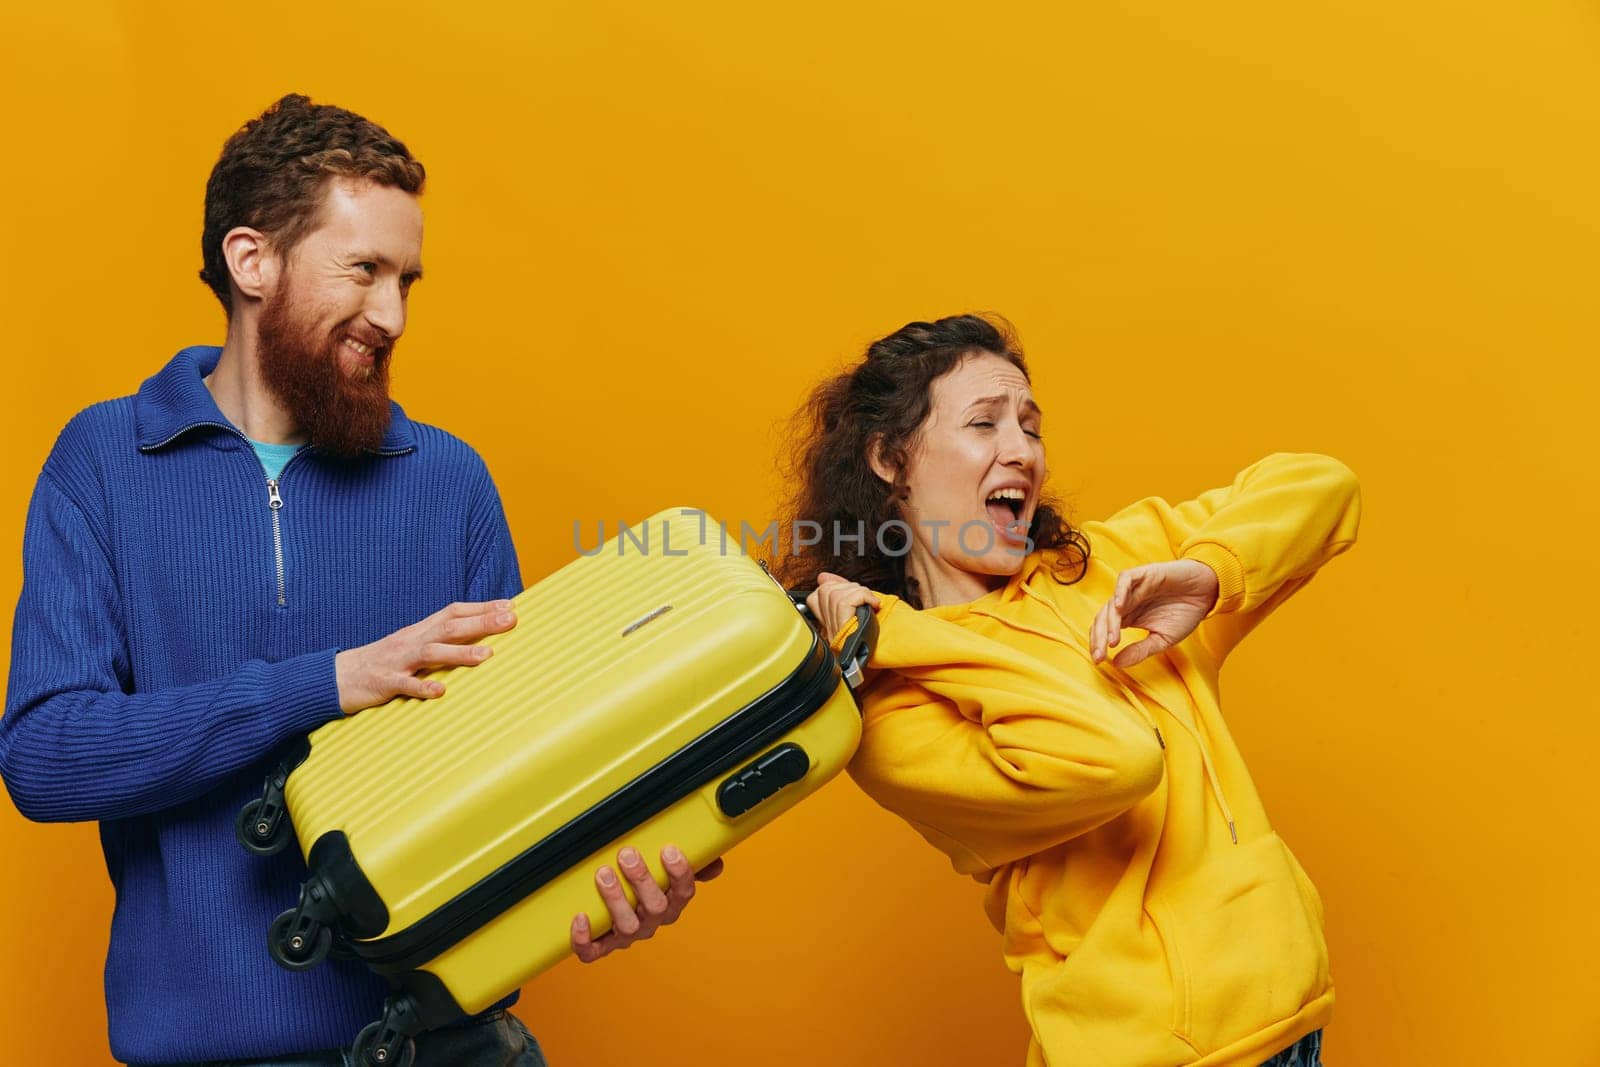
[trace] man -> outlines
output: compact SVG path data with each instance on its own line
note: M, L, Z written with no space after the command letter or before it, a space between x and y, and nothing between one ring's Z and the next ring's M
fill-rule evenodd
M388 367L406 324L408 293L421 274L423 166L388 132L356 114L291 94L241 129L226 144L207 185L201 274L229 316L225 346L185 348L134 395L91 406L68 423L43 468L29 512L6 713L0 724L0 768L19 810L38 821L97 820L117 899L105 975L112 1053L131 1065L207 1062L337 1064L359 1028L378 1017L386 986L356 962L332 960L303 975L283 971L268 958L265 933L274 915L292 904L306 871L295 849L265 860L238 847L232 823L287 740L400 695L433 698L443 690L418 672L481 663L491 651L479 641L515 625L508 600L522 585L499 496L480 457L455 437L410 419L388 397ZM573 924L573 949L587 962L675 920L694 888L695 873L674 849L662 855L673 881L664 895L631 848L618 861L639 896L636 914L611 868L596 873L616 929L596 942L582 915ZM537 1045L513 1017L498 1011L418 1040L418 1065L543 1064Z

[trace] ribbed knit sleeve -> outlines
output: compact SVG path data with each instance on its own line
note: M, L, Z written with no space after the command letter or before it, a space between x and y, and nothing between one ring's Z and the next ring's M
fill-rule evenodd
M293 735L340 715L332 648L272 663L252 661L216 681L135 694L116 582L101 535L48 472L39 478L24 533L24 584L16 612L6 710L0 721L0 771L17 806L28 818L44 821L106 820L154 812L201 795Z
M470 603L515 597L523 589L516 552L498 491L485 468L469 521L468 549L468 567L469 583L466 598Z

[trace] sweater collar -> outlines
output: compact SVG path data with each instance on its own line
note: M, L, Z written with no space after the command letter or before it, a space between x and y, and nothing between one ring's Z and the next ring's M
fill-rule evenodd
M202 379L216 367L222 350L215 346L193 346L181 350L156 374L143 383L135 398L135 424L137 447L145 451L159 449L200 428L220 429L243 436L220 411ZM408 452L416 447L411 423L399 405L391 401L391 422L375 455L396 455Z

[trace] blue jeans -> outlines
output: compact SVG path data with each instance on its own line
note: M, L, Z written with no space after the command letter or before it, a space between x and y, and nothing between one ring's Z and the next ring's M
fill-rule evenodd
M1260 1066L1262 1067L1323 1067L1320 1055L1322 1040L1321 1029L1307 1035L1290 1047L1277 1054Z
M415 1067L548 1067L537 1042L521 1021L507 1010L494 1011L474 1023L425 1033L416 1039ZM348 1049L333 1049L317 1052L295 1054L263 1061L213 1061L197 1065L170 1065L174 1067L354 1067Z

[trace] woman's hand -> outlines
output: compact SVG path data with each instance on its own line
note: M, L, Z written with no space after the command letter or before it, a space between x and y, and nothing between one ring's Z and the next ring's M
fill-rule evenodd
M820 572L817 577L818 587L806 600L807 607L822 633L831 643L854 616L857 608L864 604L876 609L880 606L877 595L866 587L828 572Z
M1112 599L1097 612L1089 637L1093 662L1104 662L1109 649L1119 644L1123 625L1147 630L1148 636L1116 654L1115 666L1128 668L1179 643L1197 627L1215 605L1219 587L1217 576L1209 566L1194 560L1179 560L1145 565L1121 572Z

